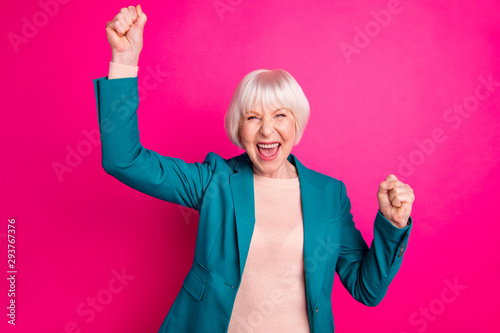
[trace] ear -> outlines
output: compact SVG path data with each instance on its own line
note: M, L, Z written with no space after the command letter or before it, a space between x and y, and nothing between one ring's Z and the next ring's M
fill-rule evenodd
M241 134L240 136L241 125L238 129L237 137L238 143L237 141L237 146L242 149L244 149L241 143Z
M297 123L296 121L295 126L295 139L294 146L298 144L300 141L302 137L302 135L299 136L298 134Z

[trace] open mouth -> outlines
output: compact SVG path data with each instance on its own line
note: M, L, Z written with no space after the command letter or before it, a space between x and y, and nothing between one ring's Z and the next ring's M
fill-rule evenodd
M268 161L269 160L273 160L278 154L281 144L276 142L274 143L267 143L265 144L261 143L257 144L257 148L261 159L264 160Z

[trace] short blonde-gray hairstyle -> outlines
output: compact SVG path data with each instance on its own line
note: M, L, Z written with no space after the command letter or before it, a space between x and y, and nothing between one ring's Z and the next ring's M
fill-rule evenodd
M235 90L225 115L224 126L227 134L231 142L241 148L243 148L239 135L239 130L241 119L250 111L258 105L264 110L268 109L285 108L292 112L295 118L295 145L299 142L302 136L310 115L310 108L309 103L303 91L298 83L289 73L282 69L268 70L264 69L260 69L251 72L242 79Z

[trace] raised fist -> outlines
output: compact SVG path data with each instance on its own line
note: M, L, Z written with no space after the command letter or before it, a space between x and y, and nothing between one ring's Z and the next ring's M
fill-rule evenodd
M118 14L114 17L112 21L107 22L106 28L108 41L111 47L112 53L112 61L115 62L124 64L137 66L140 53L143 46L143 34L144 28L147 18L139 4L137 7L131 6L127 8L122 8Z
M398 180L396 176L391 174L384 181L380 183L379 190L377 194L380 212L394 225L399 228L405 227L411 214L412 207L415 197L413 189L408 185Z

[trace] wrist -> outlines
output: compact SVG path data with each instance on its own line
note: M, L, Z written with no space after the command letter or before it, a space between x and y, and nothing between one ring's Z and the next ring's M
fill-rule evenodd
M379 210L380 214L389 222L395 227L401 229L402 229L410 225L411 224L411 220L410 216L407 220L401 222L393 220L390 216L386 216L382 211L383 210Z
M411 224L411 220L409 218L405 221L401 222L398 222L391 219L387 218L388 221L396 227L400 229L402 229L410 225Z
M140 55L136 55L127 53L112 53L112 57L111 61L115 63L127 65L132 66L138 66L139 56Z

